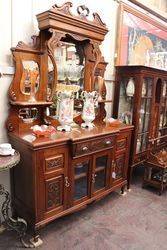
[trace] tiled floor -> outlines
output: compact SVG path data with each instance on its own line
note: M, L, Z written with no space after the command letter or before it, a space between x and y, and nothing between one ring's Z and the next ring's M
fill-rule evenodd
M138 177L134 179L131 192L129 192L124 196L119 195L119 192L115 192L95 204L90 205L87 209L81 211L57 220L41 230L41 237L43 241L43 245L38 249L41 250L98 250L117 250L121 249L128 250L167 250L167 191L160 196L152 189L142 189L140 178ZM0 249L8 250L23 249L17 237L16 233L11 231L0 234Z

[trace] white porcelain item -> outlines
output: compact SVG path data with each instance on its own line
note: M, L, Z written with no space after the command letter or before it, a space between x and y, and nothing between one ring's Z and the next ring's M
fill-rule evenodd
M8 155L14 155L15 150L12 148L11 144L7 143L2 143L4 144L0 144L0 155L5 155L3 156Z
M58 99L58 103L57 108L58 106L58 119L61 125L62 126L58 126L57 129L59 131L63 131L67 132L71 131L71 124L73 123L73 119L74 101L74 96L73 92L69 91L65 91L63 92L58 92L57 95Z
M97 101L98 97L98 93L96 91L90 92L83 91L81 94L81 98L83 99L84 103L83 107L82 118L84 121L85 122L81 124L82 129L83 128L93 128L94 126L95 125L91 122L95 119L95 105Z
M126 91L127 96L132 97L134 94L135 90L135 86L134 79L132 78L130 78L127 84Z

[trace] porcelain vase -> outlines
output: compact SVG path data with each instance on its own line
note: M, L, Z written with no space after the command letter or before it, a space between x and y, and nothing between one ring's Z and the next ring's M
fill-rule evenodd
M92 123L95 118L95 106L97 102L98 97L98 93L96 91L90 92L83 91L81 94L81 98L82 98L84 103L83 107L82 118L84 121L85 122L81 124L82 129L83 128L93 128L94 126L94 124Z
M74 97L73 92L67 91L63 91L65 92L58 92L57 95L57 109L58 119L61 125L62 126L58 126L57 129L59 131L64 131L68 132L71 131L71 125L73 121L73 117L74 101Z

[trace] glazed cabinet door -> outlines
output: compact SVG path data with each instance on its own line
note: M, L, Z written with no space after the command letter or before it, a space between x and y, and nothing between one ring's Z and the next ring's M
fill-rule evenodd
M47 219L51 216L53 216L58 213L66 209L68 202L68 194L70 187L70 183L67 170L68 150L66 147L59 147L57 148L53 148L42 150L37 153L37 160L38 164L37 173L38 178L37 179L38 184L37 185L38 192L37 198L38 216L42 219Z
M109 183L110 167L113 155L113 149L112 149L102 152L101 152L93 156L93 167L91 175L91 192L92 196L93 196L102 192L108 188L109 187Z
M73 160L72 168L73 170L72 193L72 197L73 205L83 202L89 198L90 198L90 188L91 182L90 184L91 178L91 172L92 158L91 156L89 157L81 157L77 159Z

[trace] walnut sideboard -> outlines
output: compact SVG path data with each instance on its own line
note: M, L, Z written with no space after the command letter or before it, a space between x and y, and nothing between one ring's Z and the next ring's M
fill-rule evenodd
M103 197L116 189L121 188L122 192L127 183L127 177L129 154L132 126L121 125L117 127L112 127L104 125L97 126L91 130L84 130L80 128L74 130L68 133L58 132L54 134L49 138L38 138L32 142L23 139L25 135L18 135L13 133L9 133L10 143L21 153L21 159L18 167L11 170L12 190L13 204L14 212L19 216L25 219L31 227L36 231L41 227L53 220L62 216L78 210L84 207L88 204Z

